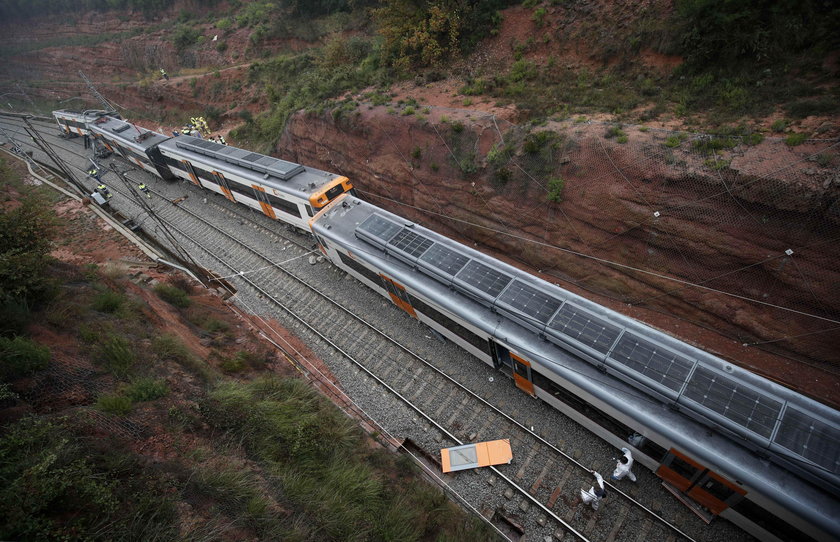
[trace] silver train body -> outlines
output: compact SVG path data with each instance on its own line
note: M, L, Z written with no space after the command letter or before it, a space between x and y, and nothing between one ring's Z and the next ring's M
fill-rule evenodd
M839 412L638 322L356 198L351 182L345 177L188 136L171 138L108 116L97 116L85 125L92 136L139 167L167 180L183 179L294 226L311 230L330 261L489 365L509 375L517 387L555 407L616 447L630 445L637 460L658 474L681 498L695 504L697 513L726 518L764 541L840 540L840 416Z
M323 251L333 263L489 365L509 375L517 387L567 414L616 447L631 445L635 457L663 479L673 492L710 519L719 514L764 541L837 540L840 536L840 511L838 475L840 468L840 412L638 322L356 198L343 195L311 220L311 228Z
M138 126L110 115L97 114L79 118L87 122L79 133L88 134L103 146L141 168L166 180L182 179L224 196L228 199L251 207L274 219L308 231L308 220L333 199L341 194L353 191L353 186L347 177L307 167L261 154L189 136L170 137ZM54 111L53 114L61 129L65 111Z
M264 213L271 218L285 222L300 229L308 230L308 220L332 199L341 194L353 190L350 181L345 177L256 153L189 136L179 136L161 143L158 148L168 168L175 176L222 195L228 199L246 205Z
M109 115L108 111L98 110L87 110L82 112L71 110L55 110L52 114L59 128L65 137L74 137L88 135L89 133L88 124L103 116ZM119 116L114 117L119 119Z

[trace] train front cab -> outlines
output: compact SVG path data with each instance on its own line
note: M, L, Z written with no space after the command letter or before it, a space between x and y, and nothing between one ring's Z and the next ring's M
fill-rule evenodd
M339 176L332 181L315 192L310 194L309 201L316 213L322 209L332 201L342 194L346 193L355 196L355 191L352 184L348 178L343 176ZM309 216L314 216L311 212Z

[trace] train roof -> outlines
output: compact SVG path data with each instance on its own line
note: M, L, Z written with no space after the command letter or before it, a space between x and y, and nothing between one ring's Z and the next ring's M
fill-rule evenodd
M180 136L171 139L161 145L160 149L166 153L184 157L195 163L211 165L217 171L234 174L248 180L274 189L280 192L288 193L298 196L314 192L342 176L258 153L190 136Z
M108 138L117 141L138 152L143 153L148 149L157 145L169 139L167 136L138 126L112 116L103 116L98 119L89 123L88 127L92 132L99 133Z
M352 197L339 198L313 219L312 232L349 250L356 259L367 262L452 313L475 324L482 330L619 410L633 416L721 472L783 502L785 506L807 515L806 508L816 509L815 521L836 533L840 504L822 490L838 493L838 412L817 402L702 351L672 337L379 208ZM743 409L750 412L742 432L752 431L750 418L756 418L757 429L766 433L768 423L771 438L756 438L772 456L785 453L784 464L789 467L796 443L805 454L812 453L825 467L800 454L794 461L809 468L811 484L789 470L759 458L754 452L728 436L735 432L721 422L718 412L729 413L734 423ZM720 428L723 434L707 432L698 422ZM603 374L599 369L607 367L615 378ZM681 413L667 405L679 402ZM674 393L665 393L656 382Z
M81 111L66 109L52 111L52 115L55 117L61 116L74 118L85 121L92 121L98 118L109 114L109 112L104 110L89 110Z

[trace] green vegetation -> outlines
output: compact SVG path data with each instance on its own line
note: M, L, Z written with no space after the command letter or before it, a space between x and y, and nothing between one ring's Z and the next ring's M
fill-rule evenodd
M136 360L136 354L134 348L128 339L120 335L110 334L104 340L98 347L97 358L100 363L110 372L119 378L126 378L131 371Z
M107 289L97 294L93 301L93 308L98 311L108 313L115 313L121 308L126 301L125 295L109 289Z
M154 400L166 396L169 391L167 384L161 380L148 377L143 377L134 381L124 390L125 396L129 398L132 402L145 402Z
M30 375L35 372L46 368L50 360L51 356L49 348L25 337L18 336L13 338L0 337L0 380L9 381L21 377Z
M160 283L155 286L154 290L160 298L176 307L183 308L189 307L191 302L187 293L182 289L167 283Z
M55 233L55 222L48 210L35 195L31 194L23 198L21 205L14 208L4 207L0 210L0 303L5 304L19 302L30 306L47 301L55 293L53 283L47 276L52 259L49 254L52 247L52 239ZM5 180L12 174L8 169L4 160L0 159L0 180Z
M548 180L547 187L548 190L547 197L548 200L554 202L558 202L562 201L562 193L565 186L565 180L560 177L554 177Z
M499 24L501 20L498 10L515 2L502 0L490 0L479 2L465 2L458 0L443 0L432 4L420 3L409 0L388 0L372 12L383 40L382 57L385 64L396 69L398 73L407 74L418 68L438 67L458 53L467 51Z
M116 447L108 450L103 444L97 449L94 442L78 438L78 430L66 418L50 419L32 416L5 426L0 441L0 502L4 512L0 516L0 539L9 540L158 540L178 538L177 516L172 499L163 479L154 477L144 471L128 453Z
M789 146L797 146L805 142L808 138L808 134L804 133L792 133L785 139L785 143Z
M156 319L142 320L132 317L143 302L120 293L128 279L113 269L64 265L45 266L45 278L56 281L58 293L47 306L37 306L30 312L69 355L50 360L49 349L23 336L0 337L0 419L0 539L81 541L142 540L215 540L235 526L235 538L269 540L443 540L486 541L494 534L476 519L467 517L440 492L414 476L411 462L372 445L355 423L314 391L308 382L294 378L255 378L253 372L264 369L269 353L241 350L232 355L213 350L209 356L245 382L222 376L189 350L184 341L157 328ZM210 307L197 303L178 314L213 330L227 330L232 326L215 318ZM172 280L177 299L188 298L189 282ZM50 379L26 379L50 362ZM47 319L45 310L61 316ZM188 521L179 510L189 510Z
M302 109L323 111L329 100L347 91L357 91L369 85L382 83L384 74L379 65L379 54L376 42L361 38L352 38L348 40L333 39L321 50L281 56L265 61L252 64L249 71L249 82L264 86L271 109L257 117L235 132L235 137L249 142L259 149L266 150L272 147L282 132L286 121L292 112Z
M173 34L173 44L178 52L182 52L189 47L197 43L202 35L201 31L192 25L184 24L177 27Z
M120 394L104 394L97 399L96 408L106 413L117 415L124 416L130 413L132 408L132 401L130 398Z

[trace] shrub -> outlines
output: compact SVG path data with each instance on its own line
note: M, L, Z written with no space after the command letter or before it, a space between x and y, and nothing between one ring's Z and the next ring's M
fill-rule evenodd
M778 119L772 123L770 128L773 132L777 133L781 133L785 131L788 125L788 121L784 119Z
M117 415L126 415L130 413L132 408L132 401L129 397L119 394L105 394L98 397L96 404L96 408L104 412Z
M557 136L555 132L545 130L537 132L529 133L525 138L523 144L523 151L530 154L534 154L539 153L542 148L552 141L556 140Z
M48 206L35 196L25 196L18 207L10 210L4 207L0 209L0 303L12 300L24 301L30 304L45 301L54 294L52 282L46 274L50 261L51 241L54 236L56 224L55 219L47 213ZM0 181L4 182L9 173L2 166L0 161L0 169L3 175Z
M627 134L622 130L620 126L614 125L609 127L606 131L604 135L605 138L610 139L614 137L621 137Z
M804 133L794 133L785 138L785 143L789 146L797 146L805 142L808 138L808 134Z
M537 26L540 27L544 24L544 20L546 13L546 9L543 7L539 7L533 12L532 19Z
M165 381L151 378L142 378L132 382L125 390L125 395L134 402L144 402L154 400L164 396L168 394L169 390Z
M173 42L175 47L178 52L182 52L182 51L198 42L201 32L195 27L188 25L180 25L173 34Z
M184 290L172 285L164 283L160 283L153 288L160 298L176 307L183 308L190 307L191 301L188 295Z
M554 202L558 202L562 201L562 194L565 184L565 180L560 177L555 177L548 180L547 187L548 190L547 197L548 200Z
M135 350L126 338L112 334L100 345L98 355L99 361L111 372L116 376L122 378L126 377L131 369L135 361Z
M681 138L677 135L672 135L665 139L664 145L669 148L673 148L678 147L681 143Z
M124 295L109 289L97 294L93 300L93 309L100 312L111 313L115 313L124 303L126 299Z
M39 370L46 368L51 357L50 349L26 337L18 337L10 338L0 337L0 375L5 381L29 375Z

